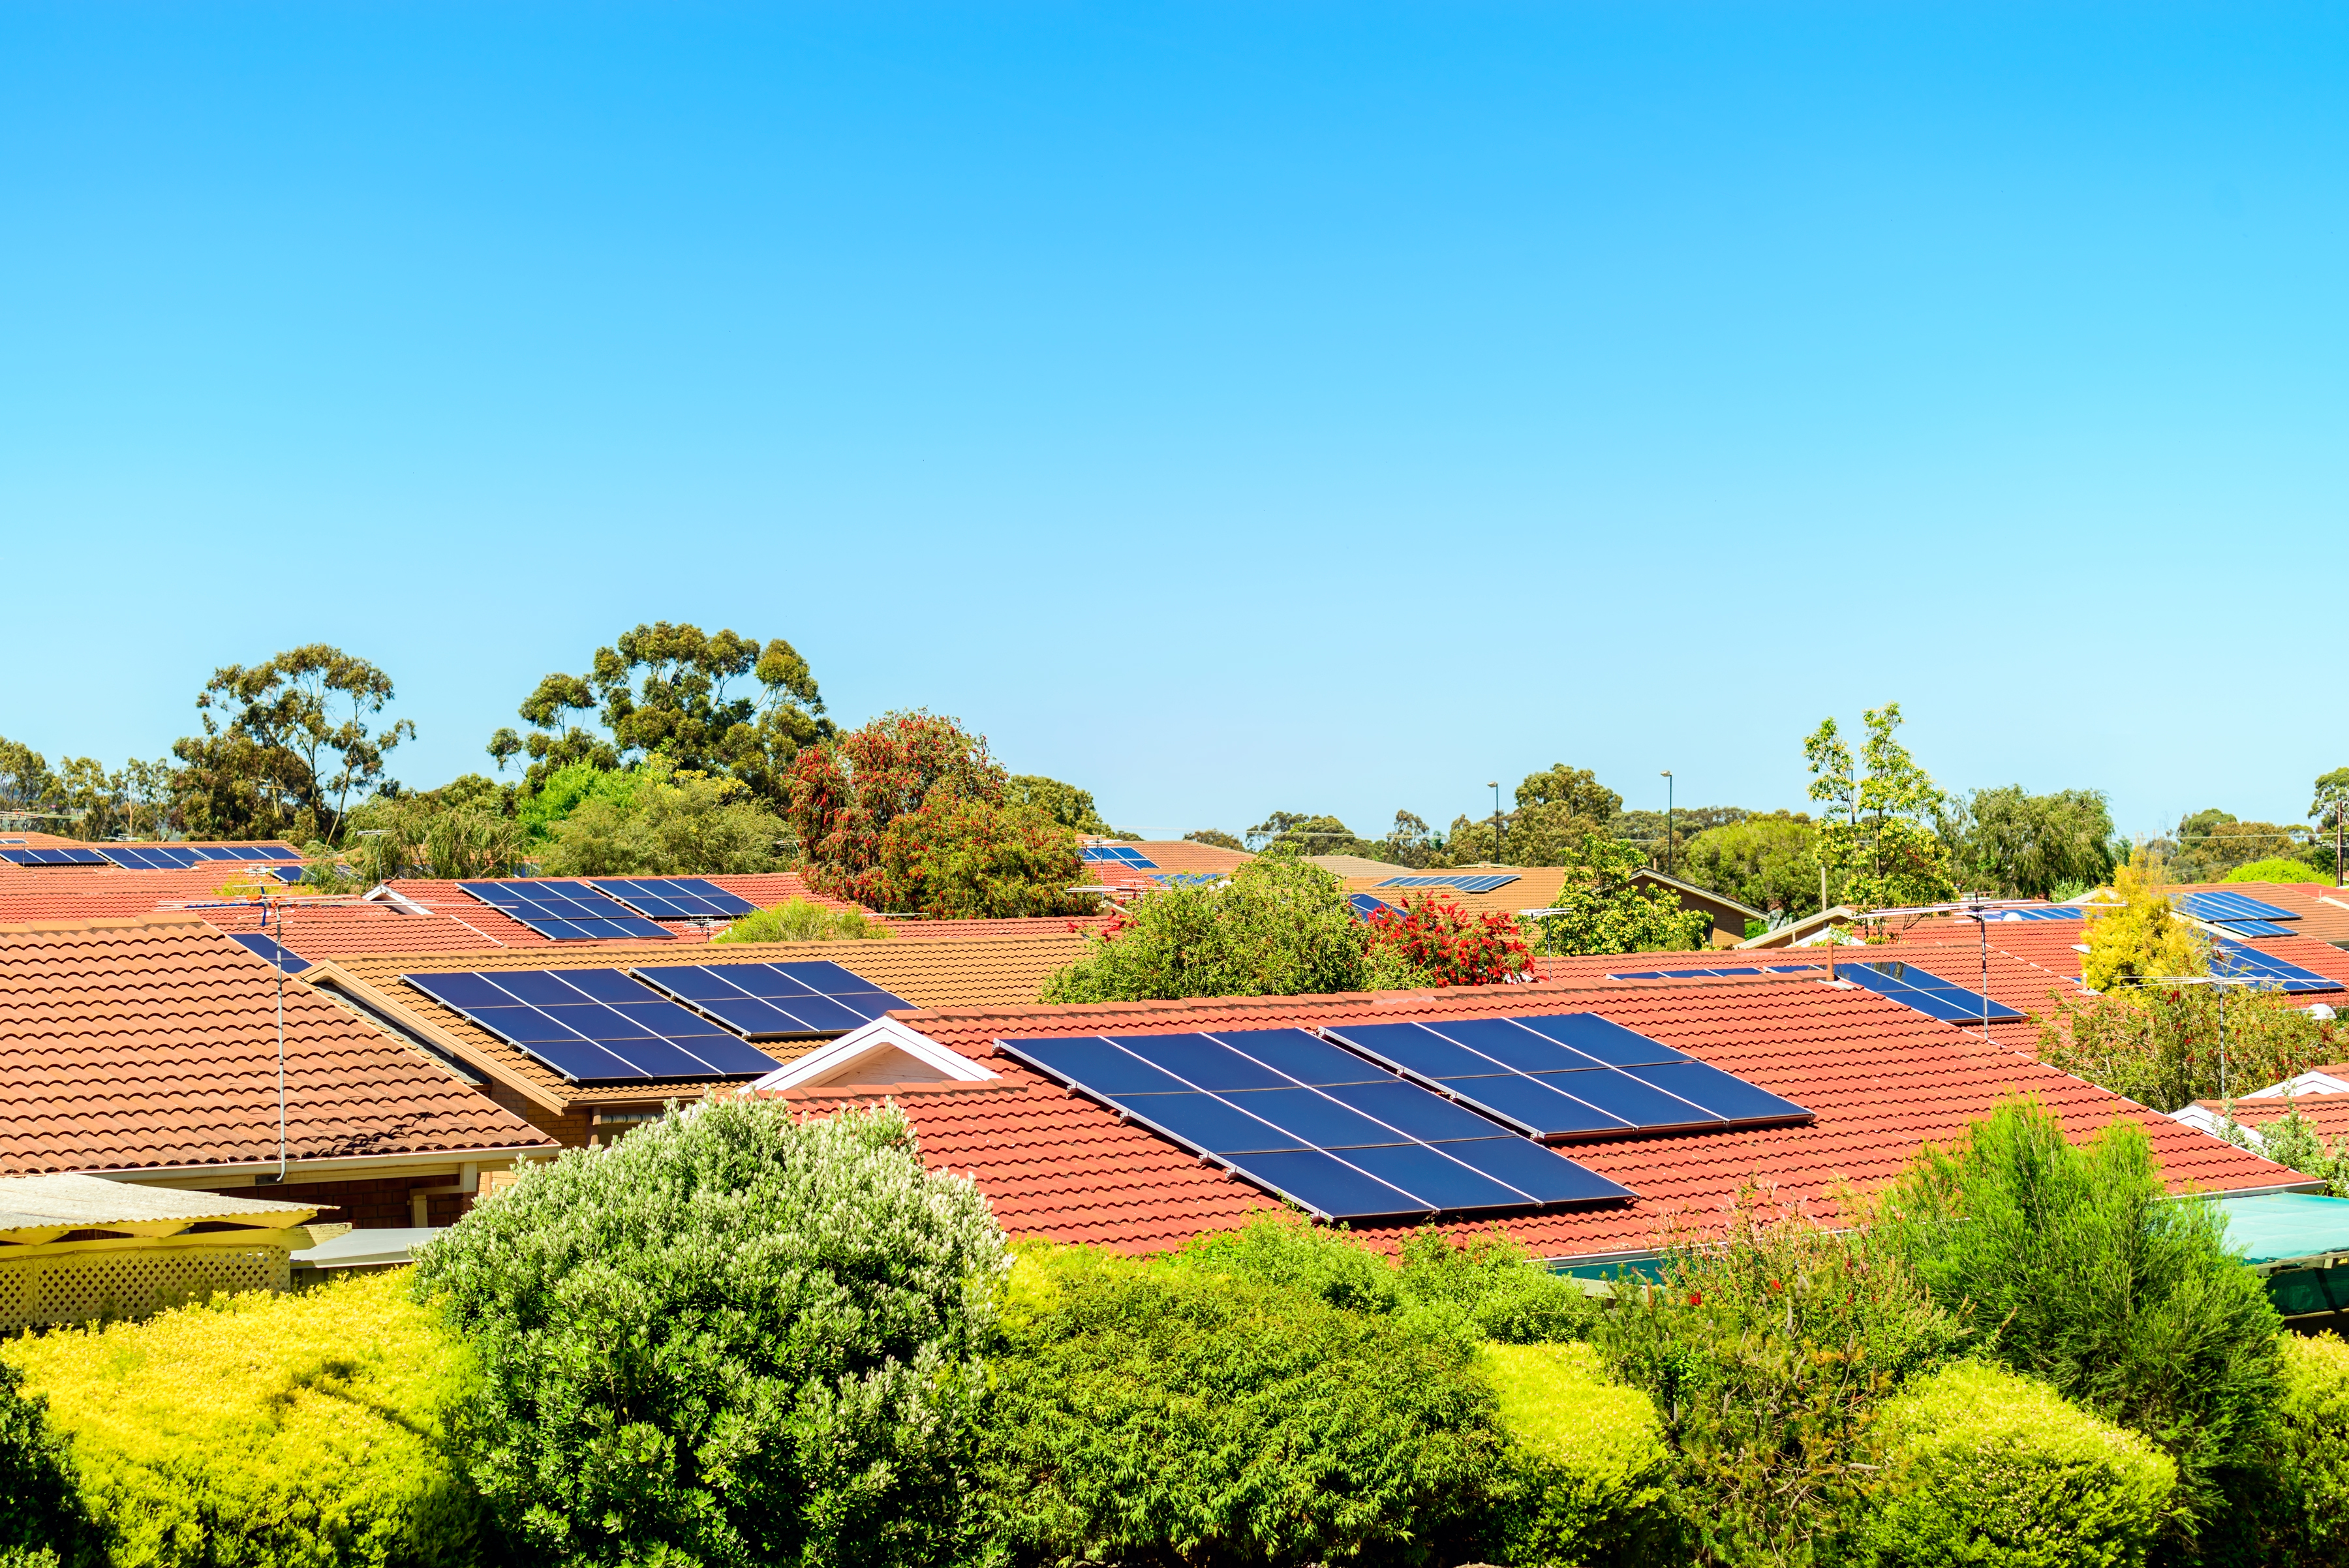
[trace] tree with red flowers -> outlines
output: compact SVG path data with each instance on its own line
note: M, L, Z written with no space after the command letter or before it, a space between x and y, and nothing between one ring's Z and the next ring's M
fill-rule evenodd
M1374 942L1389 949L1413 969L1423 971L1436 987L1501 983L1531 971L1533 958L1514 918L1502 913L1472 914L1454 900L1428 894L1414 901L1406 897L1400 906L1389 905L1372 913L1368 920Z
M888 713L824 746L801 751L790 768L787 816L803 848L802 875L816 890L884 911L968 918L1062 913L1076 908L1068 890L1084 876L1074 833L1035 806L1008 802L1009 773L989 755L984 737L968 734L954 719L917 711Z

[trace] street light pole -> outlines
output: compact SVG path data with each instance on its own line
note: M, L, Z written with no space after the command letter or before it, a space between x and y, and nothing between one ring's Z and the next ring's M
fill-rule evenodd
M1506 863L1503 858L1503 829L1498 781L1491 781L1488 785L1495 791L1495 807L1494 817L1495 827L1495 863Z
M1673 874L1674 811L1673 807L1674 776L1671 770L1665 770L1660 774L1667 780L1668 791L1667 831L1665 840L1665 846L1667 864L1665 869L1668 876Z

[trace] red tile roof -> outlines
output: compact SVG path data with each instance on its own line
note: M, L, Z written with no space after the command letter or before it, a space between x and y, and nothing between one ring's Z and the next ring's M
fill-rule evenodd
M277 1158L278 978L273 966L191 915L0 926L0 1174L250 1165ZM288 1153L295 1161L487 1150L543 1150L553 1141L461 1084L431 1060L294 980L283 984Z
M1817 1115L1814 1125L1742 1132L1621 1137L1571 1144L1563 1152L1640 1194L1631 1204L1505 1218L1489 1225L1553 1260L1644 1249L1675 1216L1703 1223L1749 1176L1775 1180L1785 1196L1828 1204L1838 1183L1878 1184L1899 1172L1923 1139L1951 1139L2005 1096L2032 1092L2064 1116L2073 1137L2085 1138L2115 1116L2146 1126L2173 1186L2240 1190L2288 1185L2299 1179L2277 1167L1971 1033L1929 1019L1872 992L1799 980L1686 985L1546 984L1332 997L1257 998L899 1014L907 1024L1002 1075L1002 1096L897 1095L925 1138L926 1159L972 1175L1015 1233L1092 1241L1135 1252L1163 1248L1195 1230L1228 1227L1269 1199L1087 1098L1070 1095L990 1045L999 1037L1329 1025L1423 1017L1594 1011L1805 1106ZM1405 1228L1371 1225L1363 1232L1392 1242ZM836 1093L811 1106L860 1097Z
M2286 1115L2289 1108L2296 1108L2301 1117L2312 1124L2318 1135L2330 1138L2349 1138L2349 1095L2301 1094L2291 1097L2249 1098L2233 1100L2230 1112L2237 1124L2256 1130ZM2228 1103L2217 1100L2196 1101L2197 1106L2215 1115L2228 1114Z

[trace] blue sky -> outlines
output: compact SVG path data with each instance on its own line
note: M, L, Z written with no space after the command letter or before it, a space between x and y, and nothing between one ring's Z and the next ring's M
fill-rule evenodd
M2315 773L2349 762L2330 682L2343 514L2349 16L2326 7L1961 5L442 6L14 5L0 13L0 536L8 584L0 732L50 753L160 754L212 667L325 639L388 667L421 735L394 771L419 786L490 764L480 748L540 676L656 618L792 640L842 722L916 704L962 716L1014 767L1083 783L1124 826L1242 829L1274 808L1332 811L1375 836L1401 805L1437 822L1490 808L1485 784L1567 760L1651 806L1671 767L1682 804L1798 805L1805 732L1898 698L1918 755L1947 786L2104 787L2125 830L2154 832L2200 805L2296 821Z

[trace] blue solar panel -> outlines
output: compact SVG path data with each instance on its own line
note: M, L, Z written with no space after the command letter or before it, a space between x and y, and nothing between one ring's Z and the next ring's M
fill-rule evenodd
M1748 976L1816 971L1824 966L1811 964L1710 968L1615 973L1606 976L1611 980L1647 980Z
M461 889L532 929L556 940L636 939L669 940L673 934L653 921L638 915L582 881L560 880L460 882Z
M732 919L755 912L757 906L704 878L641 877L629 879L591 879L588 885L639 914L654 919Z
M2013 1020L2025 1016L2020 1011L1906 962L1842 963L1836 967L1837 977L1875 992L1930 1017L1953 1023Z
M1984 918L1992 921L2082 920L2087 918L2087 911L2083 906L2056 904L1984 911Z
M774 1059L613 970L413 973L405 981L578 1082L761 1075L778 1065Z
M1806 1109L1594 1013L1339 1026L1324 1032L1331 1037L1540 1138L1559 1138L1780 1122L1808 1118Z
M2183 912L2195 919L2214 922L2273 922L2299 919L2299 914L2237 893L2216 891L2189 891L2172 895L2173 900Z
M300 860L302 857L300 851L272 845L248 844L206 844L187 846L196 861L234 861L253 863L264 863Z
M1549 1151L1510 1136L1486 1120L1302 1030L1287 1029L1178 1034L1002 1040L1005 1051L1327 1219L1369 1219L1525 1208L1626 1198L1629 1190Z
M1369 893L1356 892L1349 895L1348 901L1356 919L1367 921L1381 911L1392 909L1392 906Z
M1127 846L1088 846L1080 848L1081 861L1096 864L1113 864L1139 869L1156 869L1155 864L1138 850Z
M2266 982L2268 988L2291 992L2329 992L2344 990L2343 983L2240 942L2220 938L2215 944L2219 950L2213 954L2213 969L2223 977L2254 980Z
M0 858L16 865L28 867L77 866L106 866L109 864L106 857L96 851L77 846L66 847L35 846L20 848L0 848Z
M136 869L186 869L194 866L199 859L195 852L182 846L168 845L107 845L100 847L99 852L117 866Z
M1374 885L1381 888L1447 888L1468 893L1485 893L1521 879L1517 874L1475 874L1471 875L1422 875L1390 877Z
M231 940L248 949L279 967L284 972L298 972L309 967L308 962L268 935L251 933L231 934Z
M890 1011L914 1005L828 961L804 962L659 966L633 970L637 979L751 1039L844 1033Z

